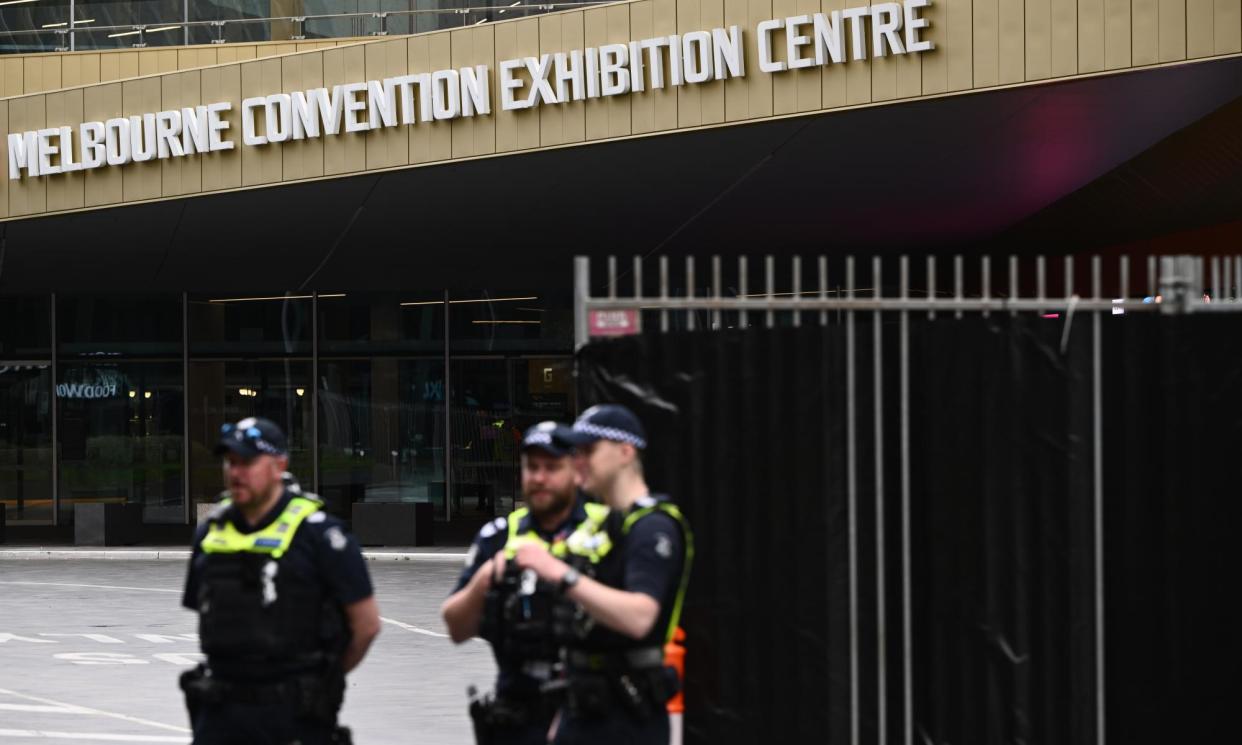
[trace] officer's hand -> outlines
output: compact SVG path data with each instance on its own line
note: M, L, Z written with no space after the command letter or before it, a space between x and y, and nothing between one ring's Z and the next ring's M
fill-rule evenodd
M568 567L564 563L552 556L544 546L532 543L527 543L518 548L515 559L519 567L533 570L543 580L554 584L559 583Z
M498 553L490 559L482 564L471 579L471 583L477 587L479 592L487 592L491 587L494 581L498 580L504 573L506 560L503 553Z

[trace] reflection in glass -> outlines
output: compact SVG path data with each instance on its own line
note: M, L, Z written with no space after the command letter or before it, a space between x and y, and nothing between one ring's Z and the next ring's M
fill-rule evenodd
M465 518L487 518L510 510L517 493L517 468L521 431L515 421L509 389L508 363L503 359L459 359L452 361L451 395L452 475L452 494L453 516Z
M191 356L261 356L309 355L311 351L312 319L312 298L306 294L283 297L278 293L270 295L219 295L191 299L188 303L190 351ZM320 300L321 305L338 302L336 294Z
M142 357L166 356L180 359L182 352L182 301L180 296L123 297L101 296L58 297L57 330L61 359L77 358Z
M562 292L518 290L514 291L491 291L477 294L453 293L449 304L451 345L454 352L486 353L491 352L562 352L572 348L573 325L572 302L568 294Z
M443 393L443 364L441 360L375 358L358 360L327 360L320 362L320 493L338 514L347 515L355 502L436 502L438 510L443 511L444 478Z
M146 522L182 522L183 399L181 363L177 362L75 362L61 365L55 391L58 400L60 449L60 509L71 513L75 503L110 502L142 505Z
M439 294L441 298L429 300L409 300L406 295L382 293L352 293L330 301L321 294L319 305L320 354L327 356L369 356L377 354L428 354L442 356L444 349L444 311L443 292L425 293L432 296Z
M507 359L457 359L452 361L452 502L454 519L484 519L511 511L520 497L519 462L521 437L528 427L545 420L567 421L572 415L572 360L566 357Z
M312 434L311 365L308 359L293 360L217 361L191 361L189 370L190 487L193 503L214 501L224 487L220 459L213 451L219 439L221 425L252 416L261 416L273 420L285 431L290 447L290 470L308 490L313 478L311 448Z
M523 432L529 427L546 420L565 422L572 418L573 406L573 360L566 357L549 357L512 360L515 389L515 422Z
M37 522L48 523L52 522L51 395L52 388L50 362L0 362L0 503L5 509L7 522Z
M526 17L555 8L521 0L197 0L187 3L181 0L76 0L72 41L75 50L124 49L140 44L150 47L190 44L208 44L220 39L228 43L290 40L300 35L307 39L367 36L381 31L380 21L371 14L388 13L384 26L388 35L416 33ZM9 0L10 5L0 5L0 52L48 52L70 48L70 9L68 0ZM307 17L301 27L289 20L264 19ZM136 24L147 27L141 35L133 28ZM515 6L534 8L525 12ZM208 22L224 22L215 27ZM463 11L468 7L482 10Z

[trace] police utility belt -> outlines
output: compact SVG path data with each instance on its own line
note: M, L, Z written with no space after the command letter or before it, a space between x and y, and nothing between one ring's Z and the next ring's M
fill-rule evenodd
M181 689L196 703L209 704L232 703L255 705L286 705L294 707L299 715L334 719L339 705L340 691L332 676L319 673L306 673L270 682L254 682L222 679L212 676L208 668L202 665L182 674L180 681Z
M675 670L664 665L663 651L656 646L604 653L592 653L579 650L568 650L566 654L567 671L566 706L572 716L586 718L602 717L625 711L639 720L663 714L667 703L680 689Z

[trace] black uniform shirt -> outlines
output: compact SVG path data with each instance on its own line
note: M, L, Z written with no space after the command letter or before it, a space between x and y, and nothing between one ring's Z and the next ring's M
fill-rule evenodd
M660 613L649 634L643 640L634 640L597 625L582 645L587 650L600 651L649 646L663 646L679 588L685 559L685 542L681 527L673 517L657 509L636 520L615 549L600 563L597 579L605 584L625 591L641 593L653 598L660 604ZM614 513L610 518L610 530L616 542L625 516ZM626 516L644 507L646 499L631 507Z
M304 578L318 577L326 597L334 598L345 606L370 597L373 589L365 561L356 540L348 533L340 520L321 510L305 518L294 535L287 552L280 560L281 572L290 572ZM193 550L182 600L184 607L197 611L199 582L206 558L200 547L209 525L203 523L194 534ZM287 506L293 495L286 491L272 510L256 526L250 526L238 515L236 507L230 507L224 518L231 520L240 533L249 534L267 527L278 518Z

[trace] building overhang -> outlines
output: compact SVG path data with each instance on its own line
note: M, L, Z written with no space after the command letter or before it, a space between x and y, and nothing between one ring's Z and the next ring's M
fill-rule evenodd
M986 242L1242 95L1242 59L1228 59L1023 87L525 153L6 222L0 292L50 291L245 290L567 285L573 254L724 254L763 251L784 254L881 249L915 245L927 250Z

